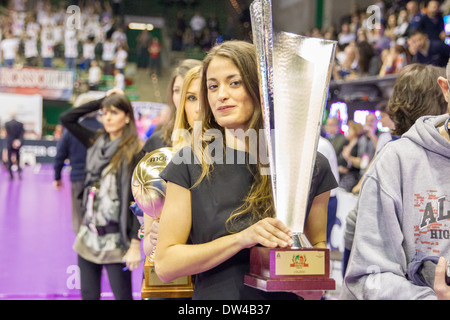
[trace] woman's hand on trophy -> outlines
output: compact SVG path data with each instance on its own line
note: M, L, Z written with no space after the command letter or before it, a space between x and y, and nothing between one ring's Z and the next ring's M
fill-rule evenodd
M158 237L159 229L159 220L154 220L151 226L149 236L150 244L151 242L152 246L156 246Z
M266 247L271 248L280 247L284 248L287 247L292 246L293 242L292 238L291 231L284 223L277 219L273 218L266 218L261 220L239 233L241 245L245 248L249 248L259 244Z

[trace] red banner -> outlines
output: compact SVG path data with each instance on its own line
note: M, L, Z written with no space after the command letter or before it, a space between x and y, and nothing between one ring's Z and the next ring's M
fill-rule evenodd
M34 68L30 67L18 68L13 67L9 68L0 68L0 92L6 93L23 94L40 94L45 100L61 100L68 101L72 97L74 82L74 75L73 71L67 70L61 70L46 68Z

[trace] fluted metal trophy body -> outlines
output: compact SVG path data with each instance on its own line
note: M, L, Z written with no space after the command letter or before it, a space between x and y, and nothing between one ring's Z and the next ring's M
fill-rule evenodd
M293 230L294 247L287 249L271 249L256 247L251 250L251 271L245 278L245 284L267 291L335 290L335 281L329 278L329 249L314 249L304 234L304 228L311 181L313 173L322 117L328 93L332 64L335 53L336 42L304 37L290 33L273 31L272 20L272 4L270 0L254 0L250 7L254 42L257 51L259 68L262 108L264 116L265 134L268 148L273 195L277 217Z
M173 157L173 152L171 148L160 148L144 156L134 169L131 184L132 193L136 203L143 212L151 217L155 220L159 220L165 201L166 182L159 176ZM166 284L160 280L155 272L154 263L154 259L155 247L152 254L146 258L144 266L144 279L141 294L142 298L187 298L192 296L193 290L193 284L190 276L182 277L174 280Z

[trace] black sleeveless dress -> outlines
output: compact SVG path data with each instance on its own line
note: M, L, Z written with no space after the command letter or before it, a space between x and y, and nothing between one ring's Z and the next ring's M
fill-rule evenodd
M256 169L256 165L247 164L239 159L248 159L248 155L243 152L227 148L227 156L222 165L215 163L211 172L210 179L205 179L197 186L191 190L192 216L192 225L190 235L190 241L194 244L206 243L229 234L226 227L226 222L232 212L242 204L254 180L253 173ZM249 257L250 249L244 249L223 263L209 270L196 275L193 299L218 300L283 300L302 299L295 294L282 292L269 293L244 285L244 276L249 270ZM197 181L201 173L201 165L195 163L190 147L186 147L177 152L178 161L172 160L160 175L165 181L169 181L187 189L191 188ZM314 196L335 188L337 184L332 173L327 159L318 152L308 208L308 213ZM241 219L236 231L242 230L254 223L247 219ZM180 163L180 158L192 160ZM233 153L233 157L229 157L229 152ZM231 164L228 159L234 159Z

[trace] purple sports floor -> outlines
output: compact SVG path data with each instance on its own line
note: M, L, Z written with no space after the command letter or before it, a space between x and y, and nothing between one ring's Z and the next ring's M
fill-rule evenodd
M28 166L23 169L22 179L9 180L9 174L3 166L0 167L0 300L76 300L81 299L79 285L77 261L77 256L72 247L75 237L71 227L71 205L69 173L64 171L63 176L64 187L57 191L53 186L53 167L49 164L35 167ZM133 285L134 299L140 299L140 292L142 280L143 268L142 263L138 270L133 271ZM102 299L114 299L107 278L106 272L104 272L102 282Z

